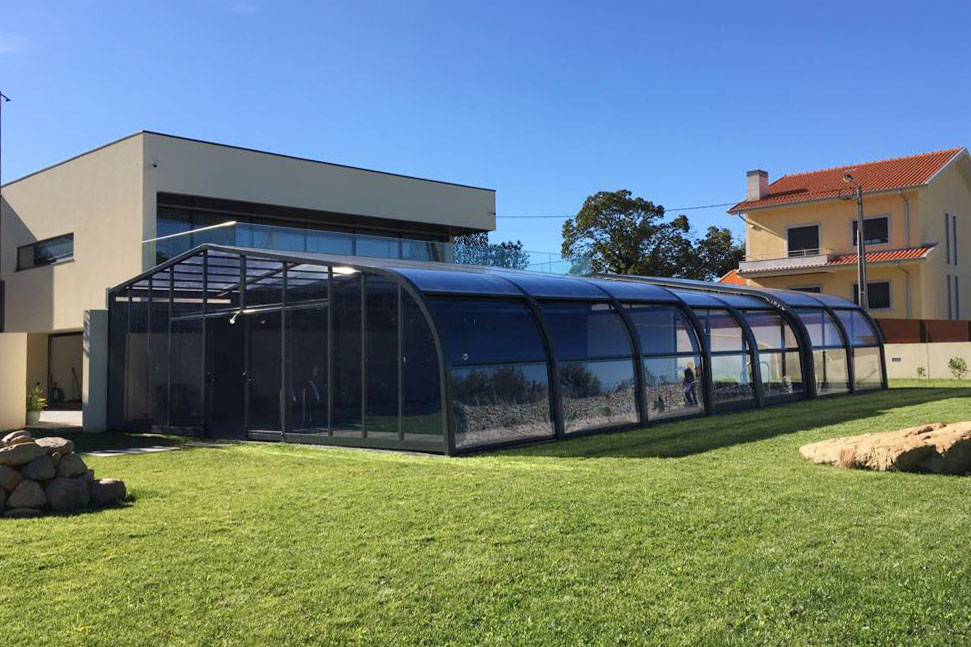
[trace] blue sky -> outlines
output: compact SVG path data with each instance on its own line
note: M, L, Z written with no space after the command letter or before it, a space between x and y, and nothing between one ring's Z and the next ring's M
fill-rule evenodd
M148 129L347 164L497 188L498 229L492 240L521 239L530 250L558 251L562 219L518 219L505 216L574 214L589 193L624 188L671 208L727 202L743 197L745 170L761 166L771 175L969 144L971 137L971 2L548 2L294 2L259 0L74 1L48 2L3 0L0 15L0 88L14 100L3 107L3 177L6 181L137 130ZM720 208L687 212L698 232L710 224L740 226Z

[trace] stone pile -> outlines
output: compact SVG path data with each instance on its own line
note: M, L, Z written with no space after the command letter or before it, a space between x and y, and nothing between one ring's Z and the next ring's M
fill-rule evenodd
M936 423L894 431L831 439L800 447L800 454L805 458L814 462L848 468L867 469L879 471L903 471L957 474L971 474L971 421L950 424Z
M122 481L111 479L95 480L93 470L88 469L82 458L74 452L74 443L67 439L55 437L33 438L27 431L14 431L0 439L0 512L5 517L32 517L51 512L68 512L94 506L103 506L119 503L126 495L126 487Z

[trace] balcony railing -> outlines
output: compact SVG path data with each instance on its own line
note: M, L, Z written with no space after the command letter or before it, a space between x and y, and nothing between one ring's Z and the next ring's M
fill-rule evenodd
M808 249L791 250L787 250L784 255L780 255L778 252L774 253L747 255L745 261L756 261L779 260L794 258L806 258L832 255L836 253L834 249L830 248L806 248Z
M213 244L283 251L321 253L377 258L440 262L467 265L475 265L527 270L555 274L585 275L591 272L589 259L582 257L568 257L553 253L523 250L502 245L474 246L452 243L329 231L305 228L229 222L225 224L177 233L146 241L142 243L143 269L148 269L202 244Z

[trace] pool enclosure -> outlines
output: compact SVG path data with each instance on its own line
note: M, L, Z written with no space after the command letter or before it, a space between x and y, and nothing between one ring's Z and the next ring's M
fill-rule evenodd
M493 268L203 245L167 262L109 291L109 423L112 428L210 436L417 450L450 454L769 405L782 402L887 387L881 335L869 316L849 301L825 295L719 285L693 281L620 276L569 277Z

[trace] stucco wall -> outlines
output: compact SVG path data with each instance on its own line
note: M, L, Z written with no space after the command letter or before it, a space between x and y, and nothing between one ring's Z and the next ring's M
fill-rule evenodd
M937 379L953 379L954 376L948 366L950 358L962 357L971 369L971 342L957 342L955 343L924 343L902 344L885 344L885 351L888 377L914 379L918 377L917 368L922 366L926 371L925 377Z
M38 332L80 330L83 326L83 313L86 309L105 308L105 289L141 272L141 244L145 227L142 203L142 154L141 137L131 137L4 186L2 198L2 250L0 254L0 273L6 282L5 331ZM74 261L16 271L17 246L74 232Z
M27 335L23 333L2 333L0 337L0 365L3 369L0 373L0 430L20 429L24 428L25 416L26 384L23 377L26 373L27 351Z

